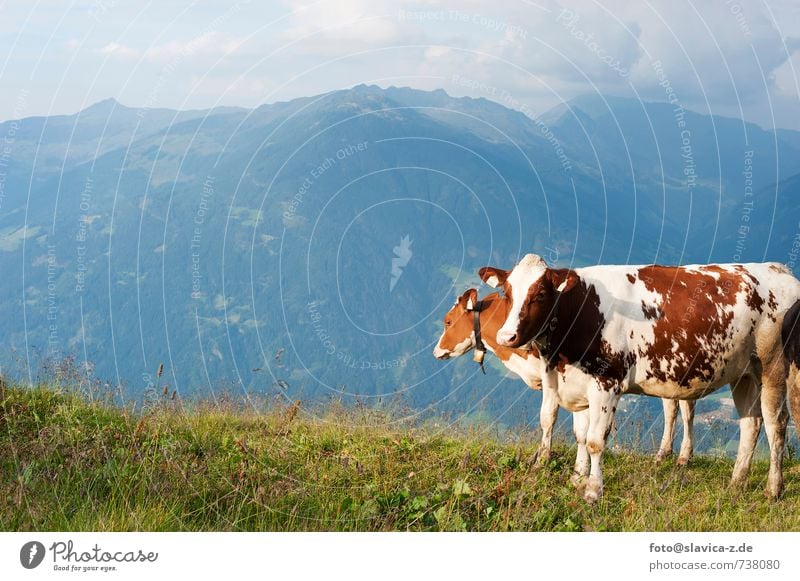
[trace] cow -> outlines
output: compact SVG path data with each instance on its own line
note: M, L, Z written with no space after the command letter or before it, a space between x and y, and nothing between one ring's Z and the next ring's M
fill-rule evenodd
M674 266L595 266L575 269L551 268L539 255L528 254L510 271L489 267L480 268L479 275L490 287L502 287L509 304L506 318L496 335L498 345L527 349L534 345L547 363L542 389L556 389L561 405L573 411L589 409L587 447L592 462L583 498L592 503L603 494L602 456L619 399L624 393L643 394L665 398L695 400L731 384L734 402L740 417L740 443L730 483L741 486L746 480L756 442L763 420L770 447L770 467L765 493L769 498L778 498L783 490L782 460L788 414L786 402L789 361L781 331L784 315L800 297L800 282L781 263Z
M800 419L800 299L785 313L781 330L781 339L786 357L789 361L789 373L787 395L788 405L797 430Z
M473 350L483 351L484 347L498 357L508 369L520 377L527 386L535 390L542 390L542 376L547 373L547 366L535 346L526 350L509 348L497 344L495 337L506 316L508 301L497 293L492 293L479 301L477 289L471 288L463 293L444 317L444 330L433 351L433 355L440 360L462 356ZM558 399L555 390L544 390L540 415L542 438L536 457L539 465L545 464L550 456L553 429L558 414ZM581 475L590 464L586 446L586 430L588 426L588 409L573 413L573 428L578 445L574 482L578 484ZM672 454L674 428L679 402L671 399L663 399L664 409L664 429L661 444L656 455L656 461L660 461ZM687 464L692 454L692 425L694 414L694 402L682 400L680 404L684 429L678 464Z

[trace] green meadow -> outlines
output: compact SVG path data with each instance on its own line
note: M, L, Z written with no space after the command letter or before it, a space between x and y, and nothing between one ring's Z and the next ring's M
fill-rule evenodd
M499 435L477 425L461 426L442 421L420 421L363 406L346 407L335 401L308 407L302 403L216 401L187 403L163 394L142 409L120 407L51 386L9 386L4 387L0 409L0 530L139 531L491 531L769 531L800 530L800 464L790 456L785 465L786 489L783 500L771 502L762 495L767 469L766 460L756 460L746 489L728 489L732 461L726 457L696 456L688 467L677 466L673 459L657 466L650 456L612 448L605 457L605 495L595 506L586 505L568 481L576 449L566 440L556 444L550 463L540 467L533 460L539 437L535 430Z

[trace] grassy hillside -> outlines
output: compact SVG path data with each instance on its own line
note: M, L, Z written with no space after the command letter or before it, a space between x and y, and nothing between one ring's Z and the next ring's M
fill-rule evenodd
M762 491L767 465L756 461L747 490L735 492L726 489L733 462L727 459L698 457L684 470L670 461L657 468L649 457L614 450L606 459L606 495L596 507L586 506L567 482L575 450L565 443L558 447L549 466L539 470L528 463L536 448L536 432L522 433L505 442L478 429L408 422L367 408L345 409L334 403L314 412L297 405L262 405L260 410L227 403L196 405L190 410L167 396L143 412L130 412L51 389L8 387L0 407L0 530L328 530L463 530L486 531L525 530L800 530L800 468L793 458L787 464L786 498L775 504L764 499Z

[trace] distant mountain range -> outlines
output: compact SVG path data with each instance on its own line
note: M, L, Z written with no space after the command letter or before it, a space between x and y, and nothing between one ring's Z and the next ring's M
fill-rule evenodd
M535 250L559 265L777 260L793 266L800 247L800 132L768 131L736 119L705 116L663 104L596 96L574 99L535 120L486 99L452 98L444 92L358 86L351 89L249 109L230 108L194 111L130 108L108 99L75 115L24 119L0 124L7 143L0 164L0 289L0 326L6 370L34 373L45 355L71 354L94 363L94 373L140 397L163 361L166 382L184 394L212 395L221 389L282 394L290 398L400 398L412 406L462 414L486 413L504 424L530 417L538 402L518 381L506 380L496 364L482 377L467 359L439 362L430 355L443 317L457 292L478 284L476 269L487 264L511 266L521 255ZM647 400L648 410L658 410L658 400Z

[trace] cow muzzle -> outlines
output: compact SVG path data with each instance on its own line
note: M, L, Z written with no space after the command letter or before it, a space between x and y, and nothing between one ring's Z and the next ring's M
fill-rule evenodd
M515 347L516 342L518 338L516 331L509 331L504 329L500 329L497 334L496 339L498 343L503 346L510 347Z
M442 349L438 345L433 349L433 354L436 359L443 360L449 359L450 353L448 350Z

